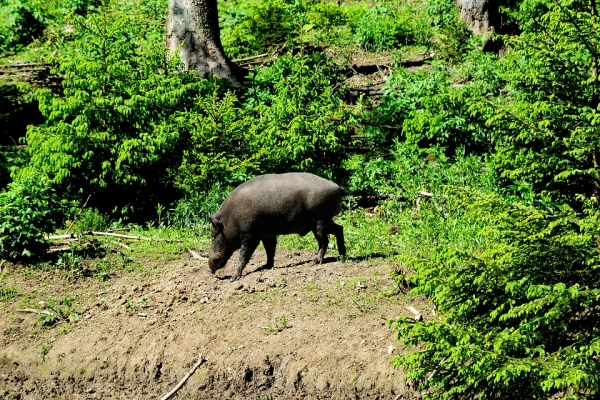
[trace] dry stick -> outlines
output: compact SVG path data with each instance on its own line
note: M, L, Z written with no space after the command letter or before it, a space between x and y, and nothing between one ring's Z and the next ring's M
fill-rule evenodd
M208 259L208 257L203 256L196 252L190 249L188 249L189 253L191 254L193 258L197 259L204 260Z
M355 299L352 299L352 300L359 310L360 311L363 313L367 313L366 312L363 307L362 307L357 303Z
M200 354L198 362L196 363L184 377L171 391L161 398L161 400L166 400L168 399L178 391L189 378L201 364L205 361L203 358L203 350Z
M138 236L126 235L114 233L106 232L91 231L87 231L82 233L84 235L90 235L107 236L123 238L141 240L154 241L161 242L159 241L170 242L181 242L181 240L169 239L159 239L149 238Z
M241 62L254 60L258 58L265 57L269 55L269 53L264 53L262 54L245 58L237 59L231 61L237 63Z
M74 225L77 220L86 206L91 196L91 193L87 198L85 202L80 210L68 228L65 233L65 235L68 234L71 229Z
M88 235L97 236L107 236L123 238L127 239L142 240L159 242L163 241L164 242L181 242L181 240L169 239L161 239L149 238L138 236L126 235L108 232L88 231L83 231L79 236L79 237ZM51 240L70 239L78 236L74 234L67 235L61 235L51 236L47 239Z
M46 310L42 310L30 309L19 309L15 310L18 312L31 313L44 314L49 315L53 315L52 313Z

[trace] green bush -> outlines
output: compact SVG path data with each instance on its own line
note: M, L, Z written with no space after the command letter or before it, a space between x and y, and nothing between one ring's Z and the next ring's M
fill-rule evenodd
M10 51L14 51L29 43L42 34L45 27L46 20L46 16L40 4L34 1L20 0L0 0L0 21L3 21L0 25L0 53Z
M600 369L597 360L600 353L600 335L598 330L600 299L600 254L597 244L598 233L597 213L576 214L568 207L542 202L543 207L535 207L471 189L455 190L463 206L463 222L483 227L465 245L447 244L424 248L403 259L416 273L408 279L417 285L412 293L426 295L437 306L437 317L417 324L409 318L400 318L393 323L401 341L415 351L394 357L394 363L405 368L408 380L416 384L427 398L457 399L462 398L513 398L517 392L519 397L531 399L564 398L587 398L600 390Z
M221 13L222 44L232 58L251 56L279 49L286 45L299 44L300 33L306 17L306 6L302 1L286 0L252 0L250 1L238 1L224 3Z
M547 11L540 16L537 8L531 11L534 16L524 24L525 32L518 36L507 38L511 51L500 60L503 67L504 95L494 102L487 124L493 133L496 150L491 157L507 181L524 181L532 184L536 192L550 195L555 201L577 203L576 194L599 197L598 179L600 175L597 126L600 120L598 94L600 90L600 82L597 78L597 55L594 47L600 36L595 28L597 21L595 7L586 3L574 3L570 1L559 1L555 3L546 3Z
M330 177L342 174L341 161L345 158L344 149L350 142L350 126L355 122L354 115L343 107L343 97L346 90L342 81L342 77L331 61L321 54L292 56L288 55L281 57L268 69L256 71L251 77L252 85L243 97L243 108L252 118L251 131L254 138L256 155L260 160L260 170L266 172L307 171Z
M245 181L250 177L258 173L259 169L258 153L256 149L256 138L251 130L251 126L255 121L244 110L240 108L238 100L234 93L228 92L221 96L215 88L213 94L198 99L195 111L183 114L178 120L180 124L180 132L185 132L188 139L184 147L182 160L175 178L175 184L189 196L194 197L200 192L208 191L215 184L231 185Z
M426 23L422 12L418 7L417 3L405 3L400 6L396 4L387 4L383 3L374 6L364 11L363 15L349 20L356 43L366 51L383 51L409 45L429 45L432 34L429 23Z
M349 171L348 188L354 193L359 193L367 195L380 195L395 194L401 196L406 205L412 206L420 191L440 193L446 185L475 187L488 190L497 190L497 183L495 173L479 156L471 155L458 155L453 158L448 158L440 151L435 151L425 156L413 151L413 147L402 142L398 142L393 145L388 155L372 154L355 154L344 163L344 167Z
M191 73L181 73L181 67L175 60L169 61L161 41L162 29L155 21L154 16L141 13L129 16L117 9L102 7L99 12L76 18L76 40L67 43L60 54L58 72L64 76L62 95L56 95L47 90L40 90L37 96L41 110L47 120L43 125L29 127L26 138L31 160L24 172L41 171L49 176L65 195L82 199L91 194L90 206L99 208L101 212L142 218L153 211L157 203L168 203L179 196L172 183L172 174L181 161L181 148L185 140L177 131L176 114L194 108L194 100L199 94L211 92L211 83L197 78Z
M178 201L173 209L170 209L167 215L167 225L182 228L197 229L209 223L209 215L217 210L230 192L231 187L222 187L219 183L215 183L209 190L189 195Z
M73 205L61 200L57 191L53 188L49 179L42 175L31 175L10 183L6 191L0 192L0 259L9 259L13 260L38 256L47 248L47 242L44 235L52 232L61 225L72 210Z
M455 67L450 67L439 61L432 62L431 68L421 68L413 72L400 68L388 79L379 105L366 115L366 118L379 124L401 127L401 131L372 126L366 132L373 143L384 148L389 146L396 140L404 140L419 152L431 152L427 149L442 149L449 157L459 152L485 154L493 149L492 130L486 126L486 121L492 114L487 98L496 96L501 85L496 57L479 51L474 51L466 57L463 63Z
M188 198L194 198L198 193L207 191L215 185L234 186L260 173L276 173L292 171L309 171L328 176L342 174L341 162L345 157L342 151L350 139L349 125L353 116L342 109L342 91L335 91L331 88L338 82L331 62L321 55L299 56L286 55L277 59L271 67L251 73L251 86L240 95L230 92L223 93L216 90L210 95L197 99L195 111L178 116L179 131L188 137L180 166L175 177L176 186L183 190Z

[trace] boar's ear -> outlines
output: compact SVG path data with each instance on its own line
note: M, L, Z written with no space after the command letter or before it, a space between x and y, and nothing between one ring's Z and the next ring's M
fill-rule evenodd
M216 229L217 233L222 233L223 229L223 225L222 222L218 221L215 217L211 215L209 218L212 226Z

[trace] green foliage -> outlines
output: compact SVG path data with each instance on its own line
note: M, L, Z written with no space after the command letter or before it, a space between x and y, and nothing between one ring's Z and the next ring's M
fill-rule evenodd
M266 52L271 52L286 47L292 49L306 45L317 48L326 45L357 46L368 51L384 51L407 45L416 45L429 46L434 33L426 12L426 2L382 1L374 5L357 2L346 3L320 2L312 0L299 1L295 0L239 1L222 2L220 8L222 35L222 42L229 55L234 58L250 56ZM442 7L440 11L454 15L457 11ZM446 13L439 17L447 20Z
M360 17L349 21L357 44L363 49L369 51L382 51L396 48L407 45L429 45L432 34L429 23L424 23L421 10L417 9L418 3L407 3L399 5L382 3L366 9Z
M22 46L26 45L41 35L45 27L45 21L46 17L39 2L32 0L0 0L0 21L4 21L0 25L0 53L17 50Z
M379 195L396 194L401 195L411 206L418 191L439 192L445 185L466 186L472 186L492 190L496 189L495 173L478 157L471 155L467 156L459 155L454 159L450 159L438 150L425 156L414 152L409 144L396 142L390 150L390 154L385 156L374 154L355 155L351 157L344 163L344 167L350 172L348 187L353 193L374 194Z
M37 97L47 121L43 126L30 126L26 137L32 159L25 173L32 170L45 172L69 196L84 197L92 193L91 203L102 211L131 216L149 211L156 204L173 200L177 194L171 184L170 172L180 162L178 150L184 141L177 131L173 118L176 113L193 107L194 98L211 85L206 81L202 81L187 73L180 73L179 66L175 61L169 61L161 43L156 41L161 31L155 20L142 13L128 16L117 9L102 7L100 13L76 18L77 38L63 49L58 70L64 77L62 95L55 95L47 90L40 90Z
M18 297L18 291L12 286L4 281L5 274L1 273L0 276L0 302L8 302L15 298L17 295Z
M234 186L257 174L266 172L309 171L324 175L333 175L341 173L340 162L344 157L341 151L349 142L350 136L348 127L353 116L341 108L343 91L333 91L333 86L339 82L333 72L332 63L319 55L282 56L270 68L255 71L251 76L252 84L239 98L233 91L221 95L216 89L212 94L197 100L196 109L177 118L179 132L186 132L187 141L175 182L192 200L200 192L205 192L217 185Z
M218 183L226 185L243 182L258 171L258 155L255 148L256 138L251 129L252 124L256 122L245 110L241 109L236 95L230 91L220 97L216 89L212 95L198 98L195 112L183 115L178 121L180 125L179 132L189 130L188 141L183 152L183 158L178 170L175 180L176 185L181 188L189 195L193 195L200 191L206 191Z
M224 47L232 57L245 57L276 50L288 44L293 45L298 43L299 34L306 18L306 7L304 2L291 0L256 0L252 1L240 1L228 2L223 4L221 29L223 30L223 37L222 42Z
M62 225L66 215L71 211L71 205L60 199L59 195L48 178L42 175L27 176L9 184L7 190L0 193L0 259L12 259L29 258L37 256L47 248L47 242L44 235L53 232L57 227Z
M109 217L105 214L100 213L98 209L94 208L94 209L87 208L82 211L77 220L71 222L73 225L72 232L99 231L103 231L107 229L110 225Z
M594 3L561 0L553 3L540 3L543 7L526 1L522 9L529 9L529 18L523 26L525 30L520 36L508 38L511 50L502 61L506 96L491 104L492 111L487 123L494 134L496 149L492 158L507 180L525 181L533 185L535 192L548 194L558 201L573 202L576 194L592 195L596 191L594 181L598 179L598 108L599 104L598 55L596 48L600 37L596 27L599 21Z
M366 118L384 125L402 126L401 134L384 128L372 128L368 131L370 140L385 148L395 140L404 140L418 151L429 151L433 148L442 148L447 155L452 155L459 151L481 154L485 153L491 149L491 134L485 126L485 122L489 114L486 108L480 106L481 98L495 92L499 86L494 57L480 52L473 52L457 70L437 62L432 63L432 71L422 68L410 73L404 68L397 69L386 84L381 102Z
M260 170L271 172L308 171L323 175L335 175L340 173L340 162L344 157L341 152L350 140L349 125L354 122L353 115L342 108L344 91L340 76L335 70L332 62L326 59L323 55L315 54L307 56L283 56L268 69L256 72L251 78L253 83L243 99L244 108L252 115L254 123L250 126L255 139L256 156L261 160Z
M217 210L231 190L231 188L223 187L216 182L208 191L202 192L198 192L182 199L177 202L174 208L169 210L166 220L168 226L173 226L183 228L196 229L208 223L208 218L210 214Z
M57 324L62 321L67 321L72 322L77 320L79 316L79 312L76 311L76 307L74 304L73 299L68 297L61 300L53 297L45 304L46 312L42 313L41 316L37 318L36 325L40 325L49 327ZM44 358L48 351L47 350L45 355L43 350L42 353Z
M417 272L409 279L418 285L414 293L427 295L436 306L441 318L417 324L402 317L393 323L401 340L416 351L394 357L395 364L404 366L408 379L416 383L428 398L508 398L517 393L524 398L547 398L557 396L572 398L584 398L600 389L599 367L596 359L600 351L600 335L598 330L600 287L597 214L578 215L567 206L556 206L548 203L542 208L504 200L497 195L483 195L466 189L458 193L465 212L464 219L483 227L471 240L471 246L438 246L428 249L426 257L419 253L404 258Z

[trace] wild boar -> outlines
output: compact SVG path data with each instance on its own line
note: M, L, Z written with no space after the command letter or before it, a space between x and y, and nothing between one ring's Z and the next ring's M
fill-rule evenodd
M318 243L319 249L314 262L322 263L329 241L328 234L335 235L339 254L344 256L346 251L342 226L333 222L332 218L339 213L341 200L347 192L335 183L309 173L293 172L291 173L261 175L242 184L233 190L218 210L210 216L211 228L211 241L208 264L211 272L223 268L235 250L240 249L239 261L235 272L230 279L234 281L240 278L243 270L261 240L268 256L264 268L272 268L274 264L274 257L278 235L297 234L303 236L312 231Z

